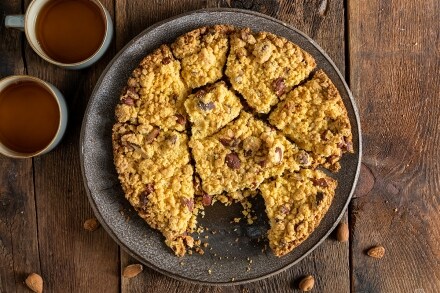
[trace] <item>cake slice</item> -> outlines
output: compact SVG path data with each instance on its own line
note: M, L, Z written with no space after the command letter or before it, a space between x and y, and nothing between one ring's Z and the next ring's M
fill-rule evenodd
M268 232L269 245L276 256L282 256L290 252L302 242L310 236L310 235L319 224L329 208L333 199L337 185L337 181L325 175L322 171L306 169L302 169L299 173L289 173L277 178L271 182L261 184L259 188L265 201L266 211L270 224L270 228Z
M185 235L190 228L190 221L193 214L194 203L193 168L190 164L190 158L187 143L187 135L176 131L163 131L156 126L144 124L137 126L125 123L116 123L113 128L113 143L114 161L125 196L138 213L151 227L160 231L165 237L165 243L174 250L175 254L181 256L185 254L187 245L192 246L192 238Z
M267 178L280 175L286 170L297 171L300 166L312 164L306 152L300 152L296 146L288 141L285 137L261 121L254 118L248 112L242 112L237 120L230 123L216 134L202 139L191 139L190 144L196 165L196 170L202 181L202 187L205 192L210 195L220 194L224 191L233 192L247 188L254 190Z
M180 62L174 58L169 47L163 44L162 46L143 59L134 71L128 81L128 85L124 90L120 98L120 102L116 107L116 115L117 121L122 123L127 122L134 124L148 124L156 126L164 130L176 130L181 131L185 130L186 120L186 115L183 103L188 94L188 90L180 76Z
M187 33L179 37L171 46L175 57L182 62L182 77L188 87L192 89L203 86L209 83L213 83L222 78L223 74L223 68L226 62L229 41L228 36L234 29L232 26L224 25L216 25L212 27L202 27Z
M306 52L296 45L284 38L265 32L253 33L247 28L235 32L231 35L230 44L230 51L227 62L226 73L234 89L240 93L246 100L249 105L258 113L268 113L271 107L277 103L291 88L307 78L316 65L315 60Z
M238 116L242 107L239 99L232 91L228 90L225 83L221 81L198 91L188 97L184 104L189 117L189 119L192 124L192 138L202 138L213 134L228 123Z
M269 121L280 130L289 138L295 142L299 147L311 153L314 158L315 163L320 164L333 171L340 170L340 165L339 161L343 153L348 152L353 152L351 127L347 112L341 97L338 91L331 81L323 71L319 70L315 74L311 80L287 94L285 100L279 103L274 111L270 114Z

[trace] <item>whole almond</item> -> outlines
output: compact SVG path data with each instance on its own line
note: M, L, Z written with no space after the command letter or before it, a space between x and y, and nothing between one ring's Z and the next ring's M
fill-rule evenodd
M345 223L340 223L337 228L336 233L336 237L339 242L347 242L349 238L349 229L347 224Z
M312 290L314 286L314 277L310 275L308 275L301 280L299 284L299 289L302 291L306 292Z
M41 276L35 273L31 273L26 279L25 282L28 288L37 293L42 293L43 291L43 280Z
M374 258L380 259L384 256L385 252L385 248L382 246L376 246L371 248L367 251L367 255Z
M84 229L90 232L92 232L99 228L100 226L100 224L96 218L90 218L85 221L83 225Z
M123 271L123 277L128 278L132 278L138 275L139 273L143 271L143 266L140 264L132 264L127 266L126 266Z

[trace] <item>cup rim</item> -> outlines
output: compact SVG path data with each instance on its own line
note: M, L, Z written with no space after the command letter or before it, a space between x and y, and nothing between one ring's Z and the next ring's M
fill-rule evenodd
M23 153L15 151L6 146L0 141L0 145L4 148L12 152L7 154L0 149L0 153L8 157L15 158L31 158L42 154L50 148L58 137L61 130L62 122L62 110L59 99L55 91L51 88L51 84L39 78L33 76L27 75L12 75L0 79L0 85L5 82L14 82L14 80L20 81L29 80L36 82L50 92L50 93L57 103L59 114L60 115L58 123L58 127L56 132L51 141L42 149L32 153Z
M26 38L29 44L36 53L42 58L46 61L55 65L63 67L73 67L85 64L94 58L101 52L105 45L105 41L108 37L109 27L108 15L106 9L103 5L99 0L89 0L96 4L99 8L104 17L105 27L104 37L103 38L101 44L97 50L88 58L78 62L72 63L63 63L55 60L49 57L42 49L40 50L33 44L28 34L28 29L29 17L29 12L32 7L39 0L32 0L28 6L25 13L24 22L24 27ZM41 50L44 54L39 54ZM35 23L33 27L35 28Z

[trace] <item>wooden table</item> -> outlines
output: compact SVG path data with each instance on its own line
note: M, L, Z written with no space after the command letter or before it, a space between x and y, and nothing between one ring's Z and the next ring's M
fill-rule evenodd
M92 67L81 71L67 71L48 64L33 52L21 32L0 28L0 77L16 74L27 74L39 77L56 85L66 96L71 115L66 135L61 144L49 154L32 159L16 160L0 156L0 292L27 292L23 281L29 273L36 272L44 277L45 292L293 292L300 277L311 273L316 279L315 292L413 292L417 293L440 292L440 36L440 5L438 0L411 1L355 0L254 0L160 0L150 1L118 0L101 0L112 16L115 26L115 37L111 48L99 62ZM82 182L79 159L79 133L85 107L95 83L108 62L128 41L150 25L177 14L206 7L235 7L256 10L282 20L301 30L317 41L332 58L350 85L359 107L363 131L364 151L360 182L345 219L350 225L350 243L338 243L331 237L298 265L274 277L250 284L231 287L210 287L189 284L169 278L147 268L134 279L121 279L121 268L136 261L119 248L102 228L90 233L83 229L83 222L93 216ZM0 2L1 15L23 13L30 1L10 0ZM379 244L386 248L386 256L379 261L365 255L366 249Z

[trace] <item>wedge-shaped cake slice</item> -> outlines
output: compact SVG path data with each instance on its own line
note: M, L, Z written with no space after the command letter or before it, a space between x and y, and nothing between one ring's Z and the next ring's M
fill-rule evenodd
M299 169L301 162L310 164L312 160L307 157L307 153L299 151L297 147L291 143L283 136L273 129L246 112L242 112L239 118L231 123L214 135L203 139L191 139L190 144L196 165L196 170L202 181L202 188L208 195L215 195L224 192L232 192L246 188L254 190L268 177L280 175L286 170L295 171Z
M321 164L332 171L336 171L340 169L339 160L344 152L353 152L351 127L345 106L338 91L331 81L323 71L319 69L310 81L288 93L286 99L277 105L276 109L272 112L269 118L270 123L282 131L285 135L291 139L301 148L312 153L316 163Z
M253 33L248 29L242 29L231 35L230 42L230 52L227 62L226 73L234 89L244 96L249 105L259 113L268 113L271 107L277 103L282 98L284 94L290 91L292 87L298 84L305 79L316 66L314 59L306 52L296 45L281 37L265 32Z
M143 59L134 71L128 81L128 85L124 90L120 98L120 104L116 106L116 117L119 123L128 122L135 124L149 124L157 126L165 130L175 130L184 131L186 122L186 116L183 103L188 93L187 88L180 77L180 62L175 60L168 46L162 45L161 47Z
M268 232L269 245L276 256L282 256L290 252L302 242L309 237L326 213L333 199L337 185L337 181L325 175L322 171L306 169L302 169L299 173L289 173L277 178L271 182L261 184L259 188L265 201L266 211L270 224L270 228Z
M221 81L198 91L188 97L184 104L190 120L192 124L192 138L202 138L213 134L228 123L238 116L242 107L239 99L232 91L228 90L225 83Z
M217 25L212 27L202 27L187 33L179 37L171 46L175 57L181 61L182 67L182 76L188 87L192 89L200 87L209 83L213 83L222 78L223 72L223 68L226 62L229 41L228 36L234 29L232 26L222 25Z
M165 237L166 244L173 249L176 254L180 256L185 254L185 246L192 244L192 238L186 235L192 215L194 205L193 168L190 164L190 158L187 143L187 135L176 131L162 131L156 126L144 124L136 126L125 123L118 123L114 125L112 138L113 142L114 162L126 197L139 214L151 227L160 231Z

